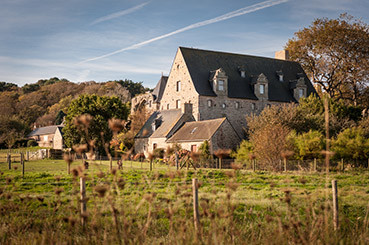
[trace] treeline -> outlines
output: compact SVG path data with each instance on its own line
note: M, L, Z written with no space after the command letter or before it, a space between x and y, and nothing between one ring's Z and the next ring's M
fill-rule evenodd
M72 101L81 95L88 94L95 94L101 96L116 96L125 104L129 107L129 103L131 98L138 94L147 92L149 89L143 86L141 82L134 82L130 80L118 80L103 82L99 82L92 81L80 83L74 83L66 79L55 78L44 79L32 84L26 84L21 87L13 83L0 82L0 147L5 147L17 140L22 138L28 134L34 126L38 127L51 125L60 124L67 112L67 109Z

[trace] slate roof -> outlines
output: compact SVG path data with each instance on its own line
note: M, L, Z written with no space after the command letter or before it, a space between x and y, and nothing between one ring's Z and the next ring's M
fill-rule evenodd
M167 141L168 143L183 142L192 142L208 140L212 137L221 125L226 119L227 118L217 118L219 119L214 119L201 121L187 122L169 139Z
M168 79L168 76L164 76L162 75L156 86L153 91L152 94L154 97L154 102L160 102Z
M44 135L55 134L56 130L59 129L61 133L62 131L61 129L64 127L60 125L51 125L53 126L49 126L37 128L32 131L28 136L28 137L40 135Z
M295 62L263 57L212 51L180 47L180 50L183 56L196 90L200 95L209 96L216 96L210 85L209 78L209 72L222 68L228 77L228 97L258 100L253 91L251 83L256 77L262 73L266 76L269 82L268 89L270 101L288 102L296 102L291 91L289 83L296 80L303 73L307 87L307 94L316 93L311 83L307 77L299 63ZM242 78L240 74L240 68L246 72L246 77ZM280 83L278 74L283 73L284 81Z
M159 138L166 137L181 117L183 114L180 109L171 109L173 110L156 111L152 114L141 129L134 138L149 138L147 137ZM154 131L152 126L156 124L157 127L158 126L156 130Z

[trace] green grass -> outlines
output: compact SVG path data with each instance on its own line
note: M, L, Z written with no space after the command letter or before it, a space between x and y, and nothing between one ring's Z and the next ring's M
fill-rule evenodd
M79 201L79 178L67 173L67 164L61 160L41 160L25 162L25 176L22 178L22 166L18 163L13 164L11 171L5 163L0 165L0 243L38 243L44 240L48 243L116 243L124 237L126 243L243 243L279 243L301 243L303 238L310 237L309 232L314 231L318 237L311 237L312 243L365 242L359 235L368 235L366 220L369 192L367 188L369 184L369 172L363 170L330 173L328 177L323 173L295 172L279 173L238 170L213 170L205 169L176 171L174 167L156 164L150 172L148 163L130 162L124 162L122 170L118 170L114 175L110 173L109 161L91 161L89 169L79 173L86 177L88 204L87 202L89 232L86 233L80 224ZM331 230L331 210L321 209L326 205L331 206L331 188L330 184L332 179L338 179L340 215L343 222L340 228L345 237L328 233L320 234L325 226ZM194 232L192 222L192 178L197 178L200 184L199 193L201 224L201 234L200 238ZM296 232L282 227L294 222L301 223L301 236L296 237ZM96 188L103 185L108 190L103 198L98 197ZM328 213L329 224L322 225L318 222ZM73 162L71 169L78 168L82 161ZM55 194L58 189L62 189L61 195Z

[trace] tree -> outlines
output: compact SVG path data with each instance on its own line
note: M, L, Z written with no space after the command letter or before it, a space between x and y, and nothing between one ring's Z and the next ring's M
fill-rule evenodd
M246 140L243 140L237 150L233 155L232 153L232 157L235 157L238 162L246 162L250 160L252 158L253 154L253 146L251 142Z
M129 91L132 97L132 98L139 94L145 93L145 92L149 90L149 89L144 87L142 84L142 82L134 82L130 80L126 79L125 80L113 81L120 84Z
M207 162L211 157L210 150L210 146L208 141L206 140L200 145L199 149L200 153L200 160L203 162Z
M106 148L104 144L109 143L112 138L112 132L109 127L108 120L113 118L126 120L129 112L126 105L117 97L112 97L92 95L81 95L80 97L72 101L68 109L67 115L65 119L65 126L63 130L66 144L68 148L78 144L88 144L90 147L94 141L94 145L100 153L104 153Z
M13 147L17 140L21 139L23 138L25 134L29 132L29 129L24 122L17 117L15 116L0 116L0 143L5 143L9 149Z
M295 145L296 151L298 158L303 159L307 159L318 158L322 156L321 152L324 148L325 145L324 136L321 132L312 130L308 131L310 132L300 134L298 135L294 134L290 136Z
M357 105L362 105L368 107L368 105L362 103L361 99L365 93L368 93L369 69L369 25L358 20L354 20L353 17L343 14L337 19L317 19L308 27L295 33L295 37L289 40L285 48L289 50L291 59L300 63L311 79L314 83L319 85L332 99L343 99Z
M338 135L336 140L333 141L332 148L335 153L335 157L339 159L340 158L351 160L351 159L356 160L365 160L369 158L369 139L365 137L365 134L363 129L359 127L355 127L353 128L349 128L345 130Z

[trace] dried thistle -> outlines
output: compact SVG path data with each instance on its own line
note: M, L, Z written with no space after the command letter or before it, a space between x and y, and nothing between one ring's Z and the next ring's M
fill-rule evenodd
M93 119L94 118L90 115L88 114L84 114L74 118L73 123L78 127L84 126L84 127L88 128L90 124Z
M120 131L124 129L125 127L126 122L123 120L112 118L114 119L109 119L108 124L109 122L109 127L115 134Z
M12 182L12 178L8 177L6 179L6 184L8 185Z
M59 196L64 190L63 188L55 188L54 191L55 194Z
M63 158L65 162L66 161L69 165L70 164L73 162L73 159L71 155L69 154L63 154Z
M218 150L214 152L214 155L219 158L222 159L223 159L230 156L231 150L229 149L218 149Z
M73 177L77 178L75 177L78 177L79 173L78 169L76 168L74 168L71 170Z
M100 178L104 178L105 174L101 171L96 175Z
M294 152L293 151L285 150L287 151L283 151L281 152L281 156L283 159L287 159L291 157L292 155L293 157Z
M57 182L61 180L61 176L56 176L54 177Z
M88 145L86 144L82 144L78 145L75 145L72 147L75 152L79 154L81 154L87 151L88 149Z
M112 168L111 173L112 175L116 175L117 171L117 168Z
M231 168L235 170L238 170L242 168L242 165L240 164L235 163L231 163Z
M256 155L252 153L249 155L250 160L252 160L256 159Z
M18 168L18 166L14 166L14 170L17 170Z
M105 185L98 185L100 186L96 186L94 189L96 193L97 191L98 196L102 198L104 197L108 189L109 188Z
M152 153L148 153L148 158L151 162L154 158L155 160L155 155Z

